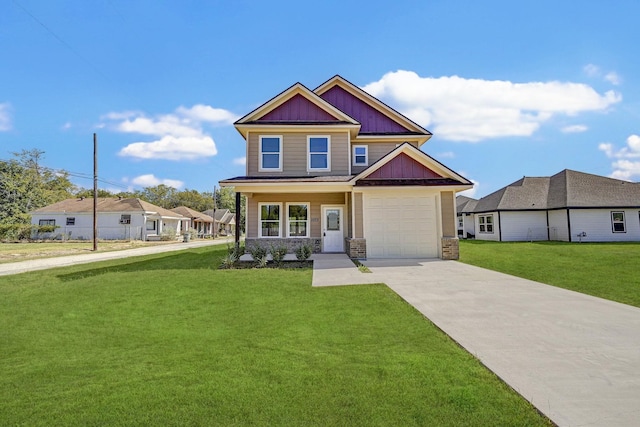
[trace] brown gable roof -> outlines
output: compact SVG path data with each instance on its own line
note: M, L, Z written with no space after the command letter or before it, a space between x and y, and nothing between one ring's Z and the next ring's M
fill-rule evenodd
M185 206L182 206L171 209L171 211L175 212L185 217L186 217L208 223L212 223L213 219L212 217L199 212Z
M104 213L108 212L115 213L123 212L130 213L136 213L157 214L164 217L173 218L183 218L182 215L144 201L137 198L127 198L123 199L115 198L98 198L97 203L97 211ZM76 198L72 199L68 199L43 207L30 213L89 213L93 212L93 198Z

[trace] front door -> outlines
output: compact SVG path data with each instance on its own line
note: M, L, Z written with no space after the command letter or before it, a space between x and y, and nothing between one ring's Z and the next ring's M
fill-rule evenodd
M322 206L322 215L323 247L322 252L344 252L343 213L343 208L339 206Z

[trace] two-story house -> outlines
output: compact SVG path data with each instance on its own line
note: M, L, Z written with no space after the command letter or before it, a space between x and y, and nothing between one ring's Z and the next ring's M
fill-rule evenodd
M303 243L312 245L315 252L346 252L351 258L435 258L454 259L458 257L455 193L473 187L471 182L424 153L419 148L432 136L430 132L341 77L335 76L312 91L298 82L234 123L246 142L246 175L220 181L220 186L234 186L236 193L246 195L246 245L285 243L291 250Z

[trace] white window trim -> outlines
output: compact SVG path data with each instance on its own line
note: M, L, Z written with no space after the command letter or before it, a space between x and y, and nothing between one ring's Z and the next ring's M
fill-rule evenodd
M258 237L266 239L278 238L282 238L283 216L286 212L283 212L283 204L278 202L259 202L258 205L257 219L258 221ZM279 206L279 211L280 213L278 235L276 236L262 236L262 229L261 208L265 205L275 205Z
M495 228L495 224L493 220L493 214L487 214L485 215L478 215L478 232L482 234L494 234ZM486 222L486 221L483 223L480 221L484 218L488 218L491 217L491 223ZM487 227L485 226L490 225L491 225L491 231L486 231ZM485 231L481 231L481 226L484 225L485 227Z
M311 212L310 211L310 202L288 202L286 205L286 211L285 209L286 217L286 232L287 238L310 238L310 228L311 224L310 217ZM290 236L289 209L290 205L306 205L307 209L306 232L306 236Z
M369 165L368 154L368 146L366 145L354 145L352 148L352 165L355 166L367 166ZM365 150L365 155L364 153L365 158L365 162L363 163L358 163L356 159L357 158L356 153L356 148L364 148Z
M612 232L615 233L626 233L626 216L624 211L611 211L611 218ZM623 227L623 231L616 231L614 225L617 223L622 223ZM622 214L622 221L614 221L614 214Z
M326 171L331 171L331 139L330 135L307 135L307 172ZM311 168L311 162L310 141L311 138L327 138L327 168Z
M283 135L259 135L259 142L258 140L259 145L258 149L259 153L259 171L264 172L281 172L283 163ZM263 154L275 154L273 153L262 153L262 142L263 138L279 138L279 160L277 168L267 168L263 167Z

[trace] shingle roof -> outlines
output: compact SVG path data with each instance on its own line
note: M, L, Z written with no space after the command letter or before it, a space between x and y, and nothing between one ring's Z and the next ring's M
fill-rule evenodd
M174 218L184 218L179 214L136 198L127 198L123 199L115 198L98 198L97 203L97 212L133 212L157 214L163 217ZM55 213L59 212L76 213L86 213L93 212L93 198L76 198L72 199L68 199L43 207L30 213Z
M566 169L550 177L525 177L479 200L473 211L477 213L504 210L539 210L569 208L589 208L630 207L640 206L640 184L600 176Z
M477 199L472 198L465 196L461 195L456 197L456 210L457 214L466 213L472 213L478 201Z
M182 206L174 208L170 210L183 216L194 219L204 222L209 223L213 223L213 218L210 216L199 212L185 206Z

